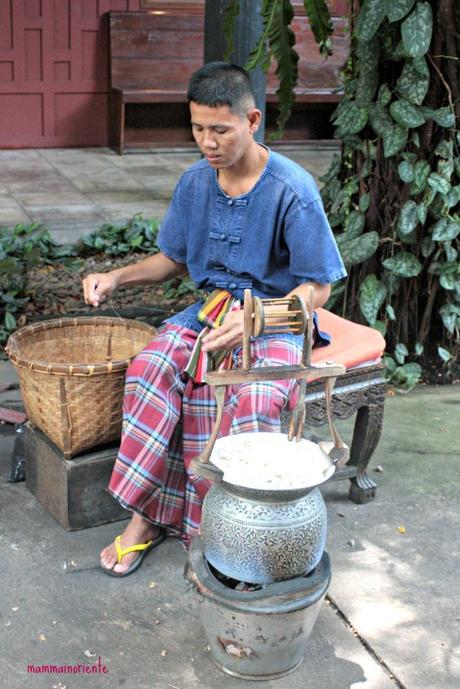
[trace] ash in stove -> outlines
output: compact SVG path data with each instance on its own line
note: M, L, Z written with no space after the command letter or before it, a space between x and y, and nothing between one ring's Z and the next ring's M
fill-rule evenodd
M218 581L228 588L241 592L252 592L260 590L263 590L266 586L257 584L240 581L226 576L214 567L207 561L208 566L211 572L215 577Z
M218 581L228 588L241 592L252 592L266 589L267 585L262 585L238 580L228 577L218 570L207 560L206 561L211 572ZM301 577L307 579L313 576L317 568L315 568Z

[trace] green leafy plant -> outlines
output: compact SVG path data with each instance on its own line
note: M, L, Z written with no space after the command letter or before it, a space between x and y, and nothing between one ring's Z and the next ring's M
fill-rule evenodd
M99 229L83 238L77 245L77 249L81 254L104 253L111 256L120 256L138 252L157 253L158 249L156 242L158 233L159 223L157 219L144 219L142 213L138 213L130 220L123 224L104 224Z
M342 142L342 152L324 177L323 199L349 271L348 281L334 290L335 308L351 318L362 318L385 335L392 358L386 361L392 379L409 387L421 376L421 364L404 359L438 355L445 361L458 355L458 336L460 329L460 265L458 259L460 224L460 136L455 127L455 102L459 102L459 68L452 64L452 41L447 37L452 27L447 25L448 16L455 26L454 6L450 0L428 3L423 0L366 0L362 3L353 3L351 57L344 74L345 93L333 116L337 136Z
M27 277L29 269L42 263L50 263L54 260L67 261L77 254L72 247L57 244L51 237L48 231L36 222L32 224L18 224L14 228L0 227L0 342L5 341L8 335L17 328L17 321L16 316L30 299L25 292L27 284Z
M383 358L386 368L386 378L387 382L398 386L407 391L411 390L421 379L423 371L421 365L416 362L406 362L406 358L410 355L406 346L402 343L398 343L395 348L393 357L385 354ZM419 348L415 347L414 356L418 356L423 352L423 347Z
M460 108L460 13L453 0L351 0L349 18L350 56L343 70L344 93L333 116L336 137L341 141L341 150L323 179L323 200L350 277L335 286L328 307L351 319L364 322L380 330L386 337L390 375L410 387L421 373L419 361L435 356L450 366L458 359L460 323L460 265L458 261L460 225L460 133L455 127ZM295 36L289 27L293 14L290 0L264 0L261 11L264 31L247 65L250 69L259 64L266 68L274 58L279 79L280 127L284 126L294 99L293 90L297 82L297 59ZM304 6L317 42L325 55L329 52L332 27L326 0L304 0ZM231 1L229 12L236 12ZM227 22L227 33L233 22Z

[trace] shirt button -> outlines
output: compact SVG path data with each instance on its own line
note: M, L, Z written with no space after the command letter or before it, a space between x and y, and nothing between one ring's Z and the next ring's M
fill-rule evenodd
M227 203L228 206L232 206L233 205L233 201L231 200L230 199Z
M219 236L220 240L224 240L226 239L226 235L224 234L222 234Z
M228 285L229 289L235 289L237 287L236 283L231 283Z

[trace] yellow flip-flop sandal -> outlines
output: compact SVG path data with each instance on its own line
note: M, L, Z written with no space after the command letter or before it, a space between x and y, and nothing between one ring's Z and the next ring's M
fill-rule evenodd
M162 530L156 538L142 544L137 544L124 548L121 547L121 535L117 536L114 541L117 553L117 564L121 562L122 558L129 553L139 551L138 557L134 560L126 571L122 572L117 572L112 569L107 569L100 564L101 569L108 575L119 578L127 576L135 572L141 564L143 559L148 552L158 545L165 539L166 535Z

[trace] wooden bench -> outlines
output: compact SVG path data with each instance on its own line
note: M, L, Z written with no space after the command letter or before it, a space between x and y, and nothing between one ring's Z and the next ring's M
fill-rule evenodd
M186 93L190 75L203 64L204 18L204 3L159 3L153 13L137 12L111 12L109 17L110 35L111 90L110 145L121 155L126 148L188 144L193 141L190 129ZM347 43L344 31L344 20L335 19L335 52L333 57L324 62L308 27L303 8L295 6L296 15L292 23L297 39L296 47L299 52L299 83L296 89L296 103L284 140L293 142L310 138L332 138L328 116L339 98L338 71L347 58ZM273 68L267 77L267 133L275 127L277 82Z

